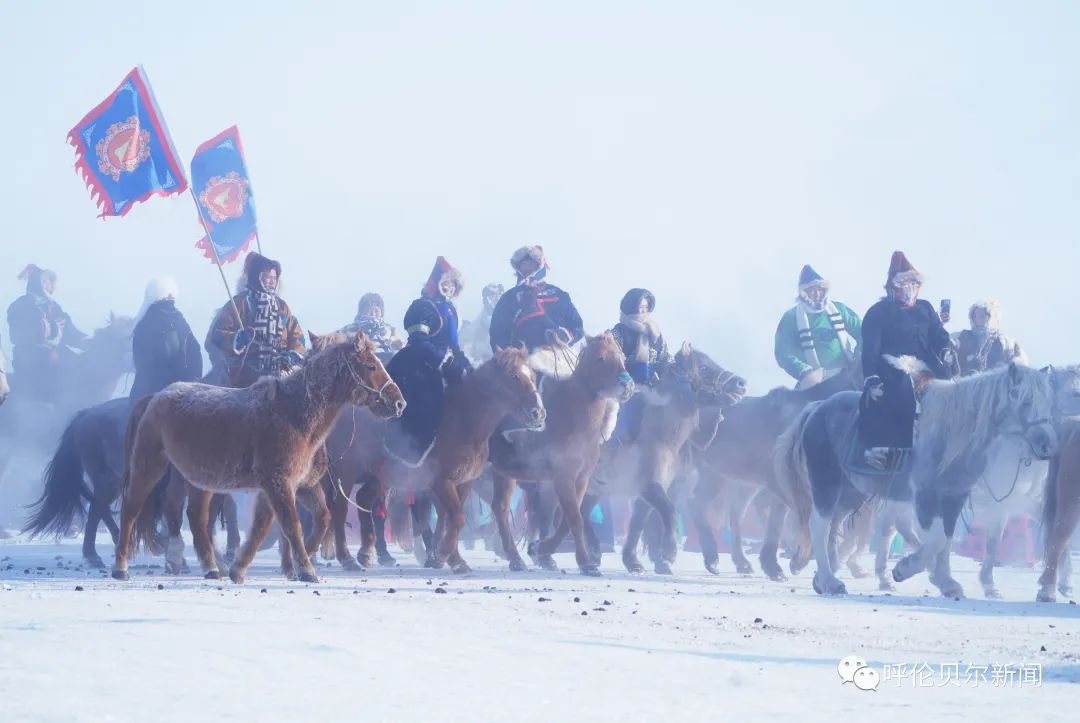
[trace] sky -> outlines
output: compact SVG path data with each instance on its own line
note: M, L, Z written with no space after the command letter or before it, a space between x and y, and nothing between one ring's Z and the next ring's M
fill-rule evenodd
M467 286L459 306L465 319L476 315L485 283L513 283L508 257L521 244L543 244L551 264L550 279L571 293L591 334L613 326L624 291L642 285L657 294L657 319L672 345L688 340L761 391L787 380L772 359L774 329L793 302L800 268L808 262L833 283L833 296L862 314L881 294L891 252L902 248L926 278L923 297L953 299L952 332L962 329L972 301L992 297L1003 306L1004 328L1038 364L1080 361L1075 295L1080 179L1080 4L1065 2L544 2L192 2L125 4L0 2L1 201L5 226L0 253L0 307L23 292L15 275L30 261L59 272L58 299L85 330L101 325L109 312L135 314L150 278L169 273L181 284L180 305L200 338L226 295L218 273L193 247L201 233L190 195L147 201L122 218L99 220L65 141L68 131L139 62L145 66L181 157L228 126L239 125L256 194L263 250L283 263L282 294L307 329L324 332L348 323L363 292L380 291L397 325L440 253L464 271ZM224 268L233 284L241 265Z

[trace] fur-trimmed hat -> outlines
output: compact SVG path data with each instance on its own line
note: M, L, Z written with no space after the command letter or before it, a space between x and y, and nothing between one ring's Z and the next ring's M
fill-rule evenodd
M245 289L260 289L259 277L264 271L275 270L280 281L282 270L281 264L277 261L264 256L256 252L250 252L245 259L243 270L243 277L246 285Z
M447 281L452 281L456 287L456 292L452 298L456 298L460 294L464 287L463 277L460 271L454 267L445 257L439 255L425 285L422 290L422 295L435 299L442 297L440 286Z
M643 288L632 288L625 294L620 303L620 311L624 314L631 315L635 315L639 313L640 305L642 298L646 299L648 304L648 312L654 312L656 303L655 296L651 291Z
M380 294L374 292L370 292L363 295L358 302L357 315L362 316L367 315L371 308L377 306L385 312L385 304L383 298Z
M177 300L179 296L179 291L177 282L171 277L163 276L151 280L148 284L145 290L143 303L136 317L136 321L142 320L150 306L160 301L167 299Z
M799 276L798 285L800 291L809 288L817 286L829 288L830 283L826 280L808 264L802 268Z
M1000 306L996 301L980 300L971 305L968 314L969 322L973 323L974 314L978 310L984 310L988 316L987 328L993 330L999 329L1000 323Z
M896 250L892 256L885 288L889 290L902 285L913 283L921 285L923 282L923 275L915 269L902 251Z
M510 261L512 267L519 278L525 277L519 270L520 264L527 259L533 259L538 265L538 269L547 269L548 265L543 248L539 245L529 245L518 248L513 254Z
M55 285L57 278L56 272L47 269L43 269L34 264L28 264L17 276L18 280L26 281L26 289L27 293L31 293L44 295L43 284L45 280L51 280Z

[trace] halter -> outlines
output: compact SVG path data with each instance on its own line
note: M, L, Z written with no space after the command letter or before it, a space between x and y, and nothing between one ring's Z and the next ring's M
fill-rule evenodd
M388 386L394 384L393 379L388 376L386 380L381 387L375 388L364 382L353 366L350 358L345 358L345 365L356 385L370 393L375 395L377 400L383 403L388 403L384 393Z

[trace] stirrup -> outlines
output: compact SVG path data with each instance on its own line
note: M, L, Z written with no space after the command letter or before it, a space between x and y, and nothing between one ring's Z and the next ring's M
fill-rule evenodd
M893 456L893 452L892 448L886 447L872 447L865 450L864 455L864 460L869 467L883 471L887 469Z

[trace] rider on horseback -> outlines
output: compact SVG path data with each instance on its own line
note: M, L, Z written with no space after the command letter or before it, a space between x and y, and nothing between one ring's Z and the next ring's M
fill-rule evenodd
M352 322L341 329L342 332L349 333L362 332L375 343L380 358L391 355L401 349L404 345L395 328L385 322L385 307L383 298L378 293L365 293L359 301L356 316Z
M954 337L961 374L965 376L1006 365L1014 361L1026 364L1027 358L1019 345L1008 338L999 331L1000 315L1000 308L996 301L978 301L970 307L969 313L970 329L962 331Z
M280 263L252 251L246 258L239 293L218 311L204 345L212 357L220 357L225 365L230 384L236 387L248 387L262 376L283 373L300 364L305 351L304 332L284 300L278 297L277 292L281 269Z
M17 375L16 383L30 399L42 402L54 402L58 386L58 378L65 362L75 355L72 349L82 348L88 336L74 326L69 316L53 298L57 280L55 272L30 264L17 277L26 281L26 293L9 306L7 314L13 351L12 366Z
M486 361L492 357L492 352L489 347L490 329L492 315L497 304L505 292L503 285L498 283L492 283L485 286L482 290L482 308L478 317L474 320L465 322L462 328L463 343L471 358L478 363Z
M777 363L797 381L796 390L808 389L851 369L856 364L862 335L862 324L858 315L845 305L828 299L830 284L809 265L804 265L799 278L799 292L797 304L783 315L775 331L774 353Z
M405 314L404 323L408 337L407 345L393 357L387 366L387 371L400 389L407 403L404 415L388 423L385 441L386 450L407 465L417 466L423 462L432 446L441 417L445 394L445 385L459 382L473 368L458 344L459 319L453 301L463 289L462 275L445 258L440 256L419 298L412 303Z
M667 344L653 316L656 303L654 294L645 288L633 288L626 293L620 303L620 321L612 328L612 334L625 357L627 370L638 387L638 391L646 387L650 387L659 381L662 370L671 360ZM631 444L640 431L647 401L644 395L636 393L630 400L620 405L615 429L612 438L621 444Z
M934 377L945 380L950 377L951 340L941 318L930 303L918 298L923 278L899 250L893 254L885 288L888 295L868 309L863 322L862 364L866 377L859 417L860 437L866 449L865 457L867 464L883 470L899 462L900 451L912 448L916 408L916 393L908 373L894 367L885 357L914 357L925 365Z
M512 255L511 264L517 277L517 285L502 296L493 311L490 328L490 345L493 351L498 347L506 347L521 342L531 352L540 347L551 345L551 336L570 346L584 337L583 321L568 293L545 281L548 265L542 247L535 245L520 248Z
M176 307L175 302L178 296L178 286L173 278L163 277L151 281L146 288L143 307L138 316L132 339L135 376L130 395L132 401L157 392L174 382L199 380L202 376L203 362L199 345L182 313Z

